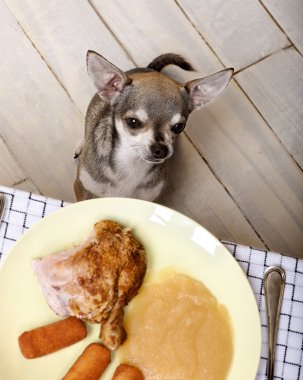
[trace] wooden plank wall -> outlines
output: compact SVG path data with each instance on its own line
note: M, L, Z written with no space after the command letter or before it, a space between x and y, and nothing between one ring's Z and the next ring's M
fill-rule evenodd
M161 202L193 218L221 239L303 257L303 234L302 117L303 91L301 37L297 31L301 24L298 14L303 10L300 0L282 1L284 8L291 9L286 18L280 2L249 0L208 1L188 0L162 0L152 2L147 0L117 1L103 0L52 0L0 0L0 44L4 58L0 60L0 183L71 201L75 200L72 189L76 167L73 161L73 152L83 134L83 121L88 103L95 91L86 74L85 55L88 49L96 50L123 70L138 66L145 66L157 55L171 51L185 56L196 67L197 73L183 73L180 69L169 68L164 71L181 81L204 76L232 65L237 70L234 79L222 96L207 108L192 115L180 141L170 173L170 184L162 198Z

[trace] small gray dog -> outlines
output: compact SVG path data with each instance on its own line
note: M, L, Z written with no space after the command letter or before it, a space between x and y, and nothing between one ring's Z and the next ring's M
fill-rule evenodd
M193 70L190 64L180 56L173 54L165 54L156 58L145 68L138 68L124 72L95 52L87 51L87 65L88 73L98 90L89 105L86 116L85 125L85 140L75 153L75 157L79 157L79 163L74 188L77 201L99 197L127 197L153 201L158 198L165 184L168 158L173 154L173 143L177 136L184 130L189 114L194 110L203 107L217 97L227 86L233 74L233 69L226 69L201 79L193 80L184 84L179 83L160 72L165 66L171 64L176 65L185 70Z

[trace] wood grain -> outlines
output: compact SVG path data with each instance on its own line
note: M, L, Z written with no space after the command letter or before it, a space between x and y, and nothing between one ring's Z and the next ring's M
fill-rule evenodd
M82 133L83 118L78 109L65 92L20 28L15 19L1 0L0 2L0 12L1 16L0 31L0 43L2 57L0 61L0 105L0 132L18 162L22 163L26 176L31 178L34 183L38 183L42 192L50 196L72 200L72 185L75 174L75 167L73 161L73 151Z
M11 186L15 183L19 182L25 178L25 173L18 163L16 161L12 154L9 150L4 140L0 137L0 150L1 154L0 165L1 181L1 185L6 186Z
M301 53L303 55L303 4L302 0L260 0L273 17L282 28L288 35L291 40Z
M67 0L63 1L57 0L48 1L42 0L10 0L6 3L32 42L79 108L84 115L89 102L96 91L87 74L86 65L86 54L88 49L97 51L106 58L125 70L133 67L133 64L119 44L102 22L98 16L87 1L81 1Z
M24 179L13 184L10 186L16 189L28 192L32 192L36 194L37 194L41 193L37 186L36 186L30 178L24 178Z
M235 67L236 71L257 61L275 51L289 45L287 38L280 30L267 13L258 1L244 0L227 0L229 1L215 0L210 1L204 0L177 0L177 3L181 5L184 11L194 24L219 57L225 66L230 66Z
M205 42L198 36L193 35L193 28L173 1L167 0L161 1L161 6L155 6L155 2L144 0L135 0L127 2L119 0L118 1L102 0L92 0L92 2L101 16L111 28L121 43L128 51L130 56L134 58L137 66L146 67L149 62L155 58L155 55L171 52L184 55L192 63L194 68L199 68L199 72L206 75L212 71L216 67L221 67L218 59L213 55ZM185 77L192 78L193 74L188 74L184 73Z
M24 190L39 193L38 187L34 184L30 178L26 178L26 174L20 164L16 160L13 154L9 150L7 145L0 135L0 152L1 156L0 163L0 182L2 186L12 187L16 188L20 190Z
M32 1L23 2L14 0L8 4L36 46L50 66L81 110L85 108L90 91L85 88L89 81L86 72L83 68L83 60L84 51L83 46L87 46L87 41L92 41L96 49L122 68L129 68L134 66L120 46L113 42L113 37L104 29L94 12L81 2L67 2L62 5L64 10L69 11L70 16L67 20L65 12L59 12L60 7L58 2ZM169 195L163 200L166 204L179 210L201 222L212 232L220 238L228 240L245 242L250 240L255 245L261 248L265 246L242 215L237 206L222 186L214 176L191 144L187 142L182 145L188 162L182 164L182 167L186 167L186 181L180 181L184 178L173 174L172 186L169 190ZM197 51L196 62L203 61L209 62L209 57L205 56L203 49ZM71 64L82 67L73 80L69 71ZM65 28L69 30L69 34L76 38L69 38L64 35ZM76 20L82 17L81 27L79 32ZM150 59L142 56L142 65L146 65ZM194 214L192 203L193 196L197 199ZM192 193L200 188L203 190L198 193ZM214 56L213 60L216 65L218 61ZM218 216L223 212L222 221ZM108 38L107 43L102 36ZM123 18L115 22L122 22ZM209 194L205 196L206 189ZM234 221L230 223L231 216ZM150 60L155 57L151 55ZM176 168L176 173L180 172ZM178 7L174 7L178 11Z
M286 147L288 151L294 158L299 165L303 169L303 97L303 58L294 48L290 48L272 55L266 59L241 72L235 77L249 97L254 103L264 118Z
M147 0L117 1L103 0L76 1L16 0L0 0L0 41L2 57L0 61L0 134L4 139L0 145L0 182L13 183L14 187L35 191L55 198L74 200L72 185L75 175L75 166L72 159L74 150L83 134L83 119L88 102L95 91L88 78L85 66L85 54L88 49L96 50L122 69L128 69L136 65L145 66L156 56L170 51L184 55L198 71L194 73L184 73L178 68L169 67L163 71L182 81L208 75L223 68L223 64L243 68L290 43L259 2L231 0L227 2L187 0L163 0L160 7ZM287 49L242 72L236 78L245 89L245 93L233 82L217 102L191 116L186 130L187 135L182 138L170 172L170 184L162 198L163 203L184 213L202 224L219 238L262 248L266 247L285 253L303 257L303 185L302 172L290 154L300 163L302 155L298 148L301 144L300 127L302 114L300 110L300 60L292 49ZM288 14L275 17L299 49L298 31L301 20L296 0L291 0L291 6L281 11ZM290 78L285 74L280 83L281 71L286 63ZM280 124L290 120L287 132ZM294 34L288 13L293 18ZM271 91L272 83L276 86L275 92ZM273 63L271 74L268 63ZM280 7L276 0L270 3ZM252 86L252 78L258 78Z
M212 173L197 151L193 147L186 135L181 135L178 141L170 168L168 185L163 195L160 199L161 203L178 211L192 218L206 228L217 237L223 240L240 242L244 244L249 241L254 246L265 248L264 244L256 234L233 200Z
M302 196L303 180L302 173L263 119L237 85L233 82L219 100L205 110L193 114L186 131L191 140L236 202L246 218L271 249L296 255L303 250L303 228L302 224L303 202ZM178 52L188 57L199 53L210 59L195 65L202 71L211 66L210 72L220 69L212 52L205 44L194 28L189 26L187 20L180 10L173 9L171 1L162 1L160 8L152 8L147 1L131 1L131 8L124 1L101 1L95 0L94 4L98 8L106 22L111 25L115 34L127 49L137 63L142 60L142 56L155 56L163 52L168 46L173 47L175 38L173 37L176 26L185 33L180 38ZM140 41L147 40L152 35L152 44L141 44L138 49L136 36L140 30ZM192 194L191 212L195 215L195 190ZM154 34L151 33L151 19L153 23ZM122 22L122 18L127 18L127 24Z
M246 99L232 92L233 84L230 90L208 108L207 112L198 112L192 115L187 133L198 149L203 152L206 158L238 204L243 213L258 232L265 243L273 250L285 253L300 254L302 250L303 240L303 179L301 171L289 156L258 114L252 119L249 113L253 113L253 106L246 104Z

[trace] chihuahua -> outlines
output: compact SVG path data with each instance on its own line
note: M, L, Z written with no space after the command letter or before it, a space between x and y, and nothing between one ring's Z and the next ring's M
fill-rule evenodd
M79 158L77 177L74 184L74 188L77 201L99 197L121 197L136 198L151 201L157 200L164 187L167 174L167 164L173 153L173 144L180 133L184 130L189 114L193 111L201 108L216 98L227 86L233 74L233 68L226 69L209 76L182 84L159 72L166 66L172 64L189 71L193 70L192 66L179 55L171 54L164 54L156 58L145 68L137 68L124 72L95 52L87 51L87 70L98 91L89 104L85 120L85 137L84 141L75 153L75 158Z

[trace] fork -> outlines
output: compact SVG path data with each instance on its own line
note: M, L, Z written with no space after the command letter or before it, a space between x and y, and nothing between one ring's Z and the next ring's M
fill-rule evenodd
M265 272L264 277L264 285L266 304L268 327L268 380L273 380L274 376L275 353L276 347L276 342L279 320L282 302L284 291L286 276L284 271L281 267L273 266L268 268Z

